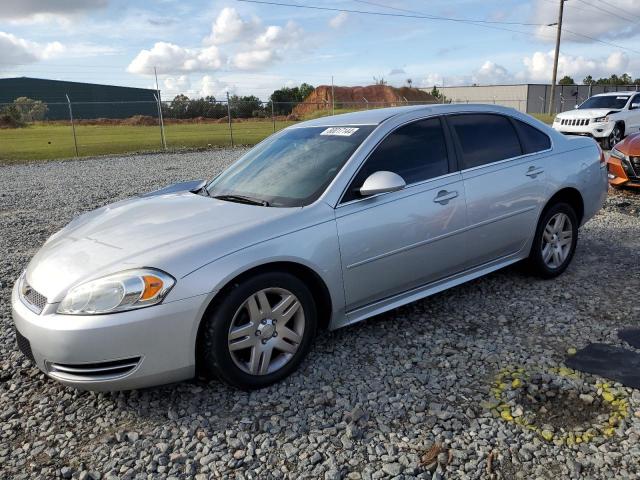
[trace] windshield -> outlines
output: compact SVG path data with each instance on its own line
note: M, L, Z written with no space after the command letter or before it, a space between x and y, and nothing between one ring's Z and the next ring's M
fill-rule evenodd
M605 96L595 96L588 99L583 103L579 107L579 109L597 109L601 108L606 109L623 109L630 97L631 96L626 95L622 95L618 96L614 95L609 95Z
M319 197L360 144L373 130L375 126L362 126L324 127L310 127L292 128L263 142L251 150L237 162L213 180L207 187L210 196L232 201L242 198L270 206L291 207L308 205Z

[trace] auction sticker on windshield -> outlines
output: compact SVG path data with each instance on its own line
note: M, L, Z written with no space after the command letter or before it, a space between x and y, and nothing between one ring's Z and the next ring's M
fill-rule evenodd
M327 135L346 136L350 136L358 130L358 128L352 127L330 127L323 131L320 135Z

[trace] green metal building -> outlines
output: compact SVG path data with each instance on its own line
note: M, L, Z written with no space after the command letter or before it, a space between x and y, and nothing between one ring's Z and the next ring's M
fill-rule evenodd
M127 118L136 115L143 115L157 117L158 112L155 97L156 91L152 89L146 89L86 83L22 77L15 78L0 78L0 108L6 104L12 103L16 98L25 97L45 102L48 107L47 119L52 120L69 119L69 110L67 100L67 94L72 103L73 117L79 119L109 118L114 119Z

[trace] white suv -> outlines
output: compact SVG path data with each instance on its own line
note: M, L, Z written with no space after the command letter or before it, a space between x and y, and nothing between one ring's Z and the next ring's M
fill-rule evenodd
M553 128L564 134L590 136L601 142L604 148L610 149L626 135L640 131L640 92L627 91L625 92L610 92L596 95L588 99L574 110L561 113L556 116L553 123Z

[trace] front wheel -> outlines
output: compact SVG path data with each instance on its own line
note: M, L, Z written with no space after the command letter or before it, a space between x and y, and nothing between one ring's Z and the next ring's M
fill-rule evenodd
M553 278L564 272L570 263L574 254L577 243L578 233L578 220L574 209L568 203L557 203L543 213L538 225L528 260L532 271L543 278Z
M294 371L309 351L316 330L317 314L313 297L306 285L293 275L281 271L260 274L236 285L204 321L199 346L200 365L208 376L216 376L236 387L247 390L265 387L282 379Z
M603 144L604 149L610 150L618 143L622 140L623 134L622 127L618 124L616 124L613 129L610 135L604 139Z

